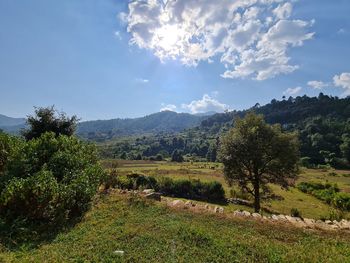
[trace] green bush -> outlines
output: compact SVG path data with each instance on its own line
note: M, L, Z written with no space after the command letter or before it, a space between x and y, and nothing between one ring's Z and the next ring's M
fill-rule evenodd
M297 187L300 191L310 194L323 201L334 206L334 207L338 208L343 211L350 211L350 194L348 193L340 192L338 187L336 184L332 185L328 183L324 184L320 183L304 182L300 182Z
M97 189L103 175L103 171L97 162L97 156L95 147L89 144L82 142L76 138L63 135L57 136L53 133L46 133L37 138L26 142L22 140L13 138L14 142L11 149L10 153L7 157L6 166L0 181L0 216L9 221L19 218L35 221L45 221L66 220L82 214L87 209L89 204Z
M168 177L161 177L156 179L155 177L134 173L127 175L118 175L115 170L109 174L108 179L105 183L107 188L114 187L124 189L145 189L150 188L160 192L165 195L169 196L199 200L209 201L220 202L225 200L225 193L221 183L215 181L211 182L202 182L199 180L174 180Z
M292 208L291 211L291 216L293 217L297 217L302 218L302 215L300 211L296 208Z

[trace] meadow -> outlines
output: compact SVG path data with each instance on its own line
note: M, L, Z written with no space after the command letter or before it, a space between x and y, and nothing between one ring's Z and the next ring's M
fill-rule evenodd
M220 163L200 162L190 162L178 163L163 161L140 161L118 160L103 160L102 165L107 169L116 168L119 174L126 174L134 172L156 177L162 176L165 177L170 177L174 179L198 179L201 181L219 181L224 187L227 198L234 197L231 195L237 195L241 197L238 189L234 187L229 187L224 178L222 171L222 166ZM297 208L301 213L303 217L318 219L324 219L329 218L331 214L338 213L334 208L320 200L308 194L301 192L295 187L291 187L287 190L281 189L281 187L274 185L270 185L275 197L264 201L262 205L264 213L285 214L289 215L292 208ZM316 182L336 184L342 192L350 192L350 171L329 169L308 169L302 168L301 172L296 181L295 185L301 182ZM233 211L238 209L242 209L253 212L253 207L231 204L224 205L226 211ZM343 212L342 217L346 219L350 218L350 212ZM242 196L248 199L249 196Z
M33 246L28 239L26 243L18 244L0 243L0 262L347 262L350 257L350 237L345 233L316 232L309 230L303 230L283 225L269 224L239 219L229 219L215 215L191 213L185 210L175 210L168 208L157 202L146 201L134 196L112 193L98 196L94 202L93 206L80 222L72 228L68 228Z
M347 232L338 231L334 232L296 228L291 225L237 218L231 218L218 214L194 213L188 210L169 208L164 203L144 199L137 195L121 194L116 191L102 192L96 195L88 212L80 219L57 229L41 232L34 229L16 229L13 236L0 237L0 262L174 262L347 262L350 257L350 237ZM162 176L170 177L175 180L182 179L198 179L204 182L217 181L222 183L227 197L232 195L232 188L227 185L223 177L221 163L182 163L145 161L103 160L102 165L107 170L116 169L120 175L136 172L157 177ZM272 185L273 192L280 198L263 202L263 213L288 214L292 208L297 208L305 218L327 218L334 209L325 203L292 187L286 191ZM350 188L349 171L338 171L314 170L304 169L296 182L335 182L342 191L349 192ZM250 206L223 204L226 213L238 209L253 211ZM349 218L348 212L344 217Z

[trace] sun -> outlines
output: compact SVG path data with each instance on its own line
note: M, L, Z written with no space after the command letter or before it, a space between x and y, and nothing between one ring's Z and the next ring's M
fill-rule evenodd
M156 45L161 48L165 51L172 53L176 53L177 48L178 50L178 46L177 44L181 39L183 35L183 31L176 25L164 25L155 32L155 40L157 41Z

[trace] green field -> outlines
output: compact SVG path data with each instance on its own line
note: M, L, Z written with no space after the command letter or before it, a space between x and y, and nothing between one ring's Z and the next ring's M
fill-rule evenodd
M11 248L4 244L0 245L0 262L7 262L173 262L348 262L350 258L350 237L341 233L334 233L314 232L278 225L266 224L238 219L228 219L214 215L194 214L184 210L180 211L172 210L158 203L146 202L137 198L131 198L125 195L111 194L99 198L81 222L73 227L62 232L50 240L44 240L36 247L31 247L29 239L26 244L12 244ZM115 254L116 250L124 251L124 255Z
M231 189L226 183L223 176L221 163L207 163L197 162L191 163L187 162L183 163L140 161L110 160L106 160L102 162L106 169L115 167L120 174L125 174L133 172L137 172L153 176L165 176L177 179L198 179L202 181L218 181L223 184L227 197L231 197L230 192ZM268 212L273 213L290 214L291 208L296 208L301 212L304 217L317 219L330 217L328 216L334 209L327 204L310 195L304 193L293 187L286 190L281 189L279 186L271 185L274 194L283 197L275 200L268 200L264 202L262 207ZM302 169L296 183L303 182L328 182L337 184L341 191L350 192L350 171L329 170ZM230 204L226 206L226 210L231 211L238 209L244 209L248 211L253 211L252 207L247 207ZM343 213L344 218L350 219L350 213Z
M80 222L61 229L46 230L42 232L31 229L21 229L15 233L23 233L23 235L0 237L0 262L172 262L350 262L350 237L348 232L327 232L316 230L300 229L287 225L228 217L224 215L196 213L187 210L168 208L162 203L145 200L136 195L123 195L114 192L97 195L91 208ZM135 161L112 161L106 160L101 163L107 170L115 167L120 174L136 172L154 176L167 176L177 179L198 179L204 181L218 181L223 183L227 196L230 197L230 187L226 184L222 174L221 165L216 163L182 163ZM318 218L327 217L333 208L317 199L294 188L286 191L272 185L275 194L282 196L282 199L263 202L265 212L289 214L291 208L297 208L305 218ZM349 171L302 170L297 182L313 181L337 183L341 191L349 192L350 182ZM252 211L251 207L230 204L225 206L225 213L238 209ZM118 250L123 251L123 255L117 253ZM348 212L344 217L349 218Z

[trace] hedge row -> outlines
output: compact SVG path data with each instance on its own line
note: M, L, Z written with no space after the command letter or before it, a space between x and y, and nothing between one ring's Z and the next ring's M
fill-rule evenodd
M106 183L106 187L112 187L124 189L148 189L150 188L162 193L163 195L181 198L206 201L221 202L225 200L225 193L221 183L215 181L211 182L202 182L199 180L174 180L168 177L163 177L157 178L140 174L119 175L114 171L112 171Z
M350 211L350 194L342 192L339 191L339 189L336 184L333 185L328 183L324 184L320 183L308 182L302 182L298 184L297 188L301 191L305 193L310 194L323 201L331 205L344 211Z

